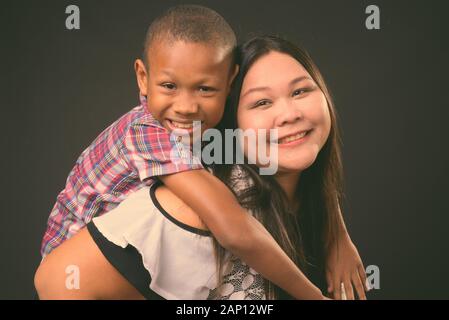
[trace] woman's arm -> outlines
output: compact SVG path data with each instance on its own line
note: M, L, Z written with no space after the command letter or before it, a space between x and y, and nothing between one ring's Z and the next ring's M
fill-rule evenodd
M332 244L329 248L326 264L326 278L328 286L328 292L333 294L334 299L342 299L342 290L341 285L343 282L344 286L345 296L351 300L355 299L354 293L354 289L360 299L366 300L365 290L367 290L366 285L366 275L364 266L357 249L353 243L348 233L345 225L343 216L339 206L339 236L336 243Z
M35 273L34 283L40 299L143 299L143 297L106 259L88 232L87 228L83 228L78 234L67 240L49 254L42 262ZM73 270L78 270L79 282L79 288L72 288L76 282L77 272Z
M264 277L280 287L297 299L322 299L323 295L319 289L308 280L295 264L285 253L261 224L241 207L232 193L220 180L205 170L193 170L160 177L166 186L177 196L196 212L214 235L220 244L250 266Z

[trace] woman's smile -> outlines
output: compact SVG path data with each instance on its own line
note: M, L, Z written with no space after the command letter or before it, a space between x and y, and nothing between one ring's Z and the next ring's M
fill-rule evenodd
M301 131L300 132L286 135L283 137L279 138L277 143L280 148L297 146L307 141L309 136L312 131L312 129L309 130Z

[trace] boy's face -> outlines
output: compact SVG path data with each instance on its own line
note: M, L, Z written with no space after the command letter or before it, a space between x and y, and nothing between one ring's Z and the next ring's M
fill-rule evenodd
M135 64L136 74L141 94L147 96L148 108L154 117L166 128L170 131L179 128L193 132L193 121L201 121L201 127L202 131L216 126L222 117L227 96L229 92L231 83L237 72L237 67L231 68L231 58L226 55L227 51L207 43L198 43L179 41L160 41L151 45L148 55L149 69L148 71L141 60L137 60Z

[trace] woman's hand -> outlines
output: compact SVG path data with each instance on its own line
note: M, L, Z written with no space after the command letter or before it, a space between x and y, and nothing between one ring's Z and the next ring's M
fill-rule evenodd
M356 247L355 246L347 233L346 233L339 238L338 243L333 243L329 249L329 252L326 263L326 278L328 286L328 292L333 294L333 299L340 300L345 295L348 300L355 300L354 287L360 300L366 300L365 291L369 291L366 285L366 275L364 266ZM342 294L342 289L343 287L344 293Z

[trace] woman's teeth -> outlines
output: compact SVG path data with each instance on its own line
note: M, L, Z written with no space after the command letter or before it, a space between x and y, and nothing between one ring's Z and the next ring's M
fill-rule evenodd
M304 131L304 132L294 135L286 137L283 138L278 141L279 144L288 143L293 141L298 140L304 137L308 132L309 131Z

